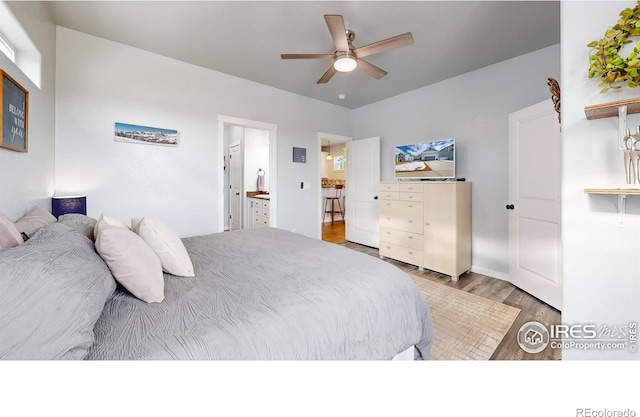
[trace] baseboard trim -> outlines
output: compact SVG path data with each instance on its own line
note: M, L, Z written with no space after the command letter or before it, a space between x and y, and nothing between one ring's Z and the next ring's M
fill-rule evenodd
M505 281L510 282L509 275L507 274L490 269L481 267L473 266L471 268L471 272L477 273L483 275L498 279Z

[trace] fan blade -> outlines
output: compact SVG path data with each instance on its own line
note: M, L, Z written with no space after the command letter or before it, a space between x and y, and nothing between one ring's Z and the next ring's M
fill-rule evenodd
M327 83L337 71L334 67L333 64L323 75L317 82L317 84L323 83Z
M387 72L376 66L368 62L358 58L356 63L358 63L357 68L363 71L369 75L374 78L379 79L388 74Z
M413 44L413 39L412 34L409 32L404 34L393 37L380 41L358 48L355 51L357 57L362 58L371 55L379 53L390 49L402 47L407 46Z
M334 42L337 51L349 51L349 46L346 34L346 30L343 19L342 15L325 15L324 17Z
M334 54L281 54L281 59L332 59L334 58Z

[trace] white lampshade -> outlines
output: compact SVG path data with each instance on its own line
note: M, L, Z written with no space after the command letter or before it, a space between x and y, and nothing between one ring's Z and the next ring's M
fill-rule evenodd
M334 67L337 71L342 72L349 72L354 70L357 66L357 61L350 56L347 55L337 58L334 63Z

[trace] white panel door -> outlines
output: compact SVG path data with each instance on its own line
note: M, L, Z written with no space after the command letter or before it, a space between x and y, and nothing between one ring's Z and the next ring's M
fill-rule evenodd
M513 113L509 115L509 201L506 208L509 212L509 276L512 283L550 305L560 310L562 306L561 271L560 262L561 224L560 177L561 173L560 142L560 126L551 99Z
M230 204L229 211L230 215L229 228L231 230L236 230L241 228L242 210L241 186L242 182L242 159L241 155L240 142L235 142L230 144L229 167L230 192L229 203Z
M378 190L380 179L380 137L370 138L347 142L346 188L348 189L347 208L345 215L346 219L346 240L372 247L379 248L379 240L378 215L379 211L378 198Z

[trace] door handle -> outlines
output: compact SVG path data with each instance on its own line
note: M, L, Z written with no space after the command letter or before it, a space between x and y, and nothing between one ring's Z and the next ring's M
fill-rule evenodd
M511 210L513 210L515 208L513 204L508 204L507 206L506 204L506 209Z
M373 197L375 201L376 200L378 199L378 198L377 194L376 196Z

